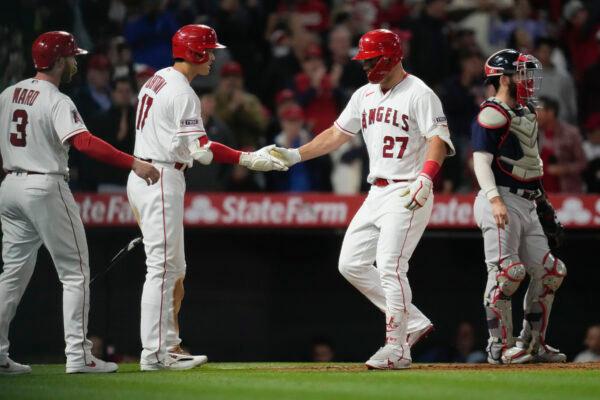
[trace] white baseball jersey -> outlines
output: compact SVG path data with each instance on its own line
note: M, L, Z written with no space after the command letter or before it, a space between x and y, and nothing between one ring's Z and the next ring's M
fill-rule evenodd
M47 81L29 78L9 87L0 94L0 132L0 146L4 169L14 171L26 171L68 175L68 155L69 145L67 140L77 134L87 130L85 125L72 100L66 95L60 92L55 85Z
M136 137L134 155L143 159L150 159L162 162L180 162L191 165L192 161L188 147L191 142L206 134L201 117L201 105L198 97L183 74L171 67L168 67L158 71L154 76L147 81L140 91L138 97L138 106L136 114Z
M436 135L446 142L451 150L449 156L455 153L450 137L446 119L438 96L420 79L411 74L385 93L381 91L379 84L368 84L360 88L354 93L346 107L334 124L342 131L353 136L361 129L368 152L370 161L370 170L368 181L372 184L376 178L406 180L415 180L420 172L424 162L427 139Z

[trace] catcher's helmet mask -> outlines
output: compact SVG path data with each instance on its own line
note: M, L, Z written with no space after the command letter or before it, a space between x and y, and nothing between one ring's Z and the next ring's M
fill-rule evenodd
M498 88L499 84L499 78L504 75L513 77L516 85L516 99L519 104L525 105L529 102L536 102L535 92L539 90L541 83L542 75L541 77L542 66L540 62L532 55L521 53L513 49L505 49L492 54L487 60L485 66L486 84L491 84Z

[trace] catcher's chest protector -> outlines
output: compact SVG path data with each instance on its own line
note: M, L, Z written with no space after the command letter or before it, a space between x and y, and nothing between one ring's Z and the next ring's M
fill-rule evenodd
M537 117L530 107L526 107L522 108L522 115L519 115L507 105L501 101L495 98L489 98L482 105L482 113L484 108L491 108L498 113L502 113L507 121L505 125L506 131L502 136L498 146L498 154L497 162L501 171L520 181L530 181L540 179L543 175L543 164L539 154L538 141L538 128ZM508 136L512 136L517 139L510 140Z

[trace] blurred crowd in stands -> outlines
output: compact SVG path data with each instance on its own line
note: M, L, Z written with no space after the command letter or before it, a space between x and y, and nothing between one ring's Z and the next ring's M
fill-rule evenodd
M351 60L361 34L375 28L390 28L403 39L405 68L431 86L442 100L458 154L446 162L435 188L442 193L469 192L477 189L471 166L470 129L482 101L491 93L483 85L483 66L487 57L500 48L511 47L537 56L544 69L539 109L540 145L545 167L544 185L549 192L600 192L600 58L600 1L566 0L123 0L25 0L0 4L0 90L34 73L29 48L37 35L48 30L66 30L75 34L79 45L92 53L79 59L80 73L63 90L73 98L90 131L124 151L132 153L135 133L134 122L137 90L157 70L172 64L170 37L182 25L196 22L213 26L226 49L215 53L217 58L210 77L199 77L191 83L202 100L202 116L209 138L246 151L271 143L297 148L330 126L355 90L367 82L360 64ZM223 165L197 166L187 172L188 189L199 191L332 191L348 195L369 189L365 179L368 164L363 141L358 137L329 156L296 165L287 173L258 174L240 167ZM75 190L124 191L127 172L113 169L71 152L71 184Z

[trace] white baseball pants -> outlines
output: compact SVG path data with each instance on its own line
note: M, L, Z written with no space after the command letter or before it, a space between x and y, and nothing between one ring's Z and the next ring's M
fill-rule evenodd
M186 266L184 250L184 230L183 223L185 186L185 179L183 173L166 164L154 163L160 172L160 179L156 184L148 186L146 182L132 172L129 176L127 187L128 198L142 231L146 257L147 271L141 301L141 339L143 348L140 361L141 364L154 364L165 360L168 348L178 345L180 341L174 323L173 297L175 282L185 276Z
M3 234L2 253L4 264L3 272L0 276L0 364L4 363L8 357L9 343L8 336L10 323L15 314L17 307L33 273L39 248L43 243L50 253L63 288L63 308L64 330L66 346L67 367L82 366L90 361L92 343L86 339L89 307L89 273L88 250L85 233L78 209L68 185L63 176L19 173L11 173L6 176L0 188L0 213Z
M432 323L412 302L412 294L407 275L409 265L408 262L426 227L432 211L433 201L433 193L423 207L413 212L403 208L399 192L407 185L403 183L395 183L384 187L372 186L367 198L351 222L344 238L339 261L339 269L342 275L384 313L389 317L404 314L401 330L410 333L422 329ZM395 323L399 323L399 317L395 317ZM377 267L373 266L376 261Z

